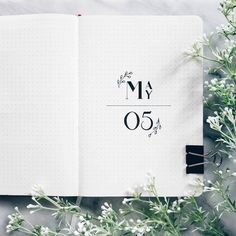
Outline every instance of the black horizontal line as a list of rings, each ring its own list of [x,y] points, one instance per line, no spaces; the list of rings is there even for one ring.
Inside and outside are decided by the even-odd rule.
[[[129,105],[124,105],[114,104],[110,104],[105,106],[112,107],[134,107],[132,106],[141,107],[169,107],[172,105],[168,104],[162,104],[148,105],[135,105],[137,104]]]

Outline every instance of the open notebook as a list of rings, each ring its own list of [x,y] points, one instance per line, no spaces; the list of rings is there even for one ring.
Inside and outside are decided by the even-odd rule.
[[[151,172],[156,178],[156,184],[160,196],[180,196],[196,190],[191,183],[195,178],[202,178],[200,174],[186,174],[186,145],[202,145],[202,66],[200,61],[186,59],[184,53],[202,33],[202,24],[198,17],[192,16],[85,16],[79,17],[67,15],[43,14],[44,15],[0,16],[0,194],[15,195],[29,194],[32,186],[36,184],[41,184],[49,195],[86,196],[118,196],[127,195],[127,189],[145,182],[146,173]]]

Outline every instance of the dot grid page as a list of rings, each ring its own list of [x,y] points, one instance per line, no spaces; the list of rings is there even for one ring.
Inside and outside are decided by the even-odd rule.
[[[0,194],[11,194],[20,195],[29,194],[34,184],[42,185],[48,195],[77,195],[78,191],[78,77],[78,17],[62,15],[29,15],[27,16],[0,16],[0,23],[0,123]]]
[[[117,196],[128,195],[127,189],[145,183],[145,177],[148,172],[155,176],[159,196],[182,196],[191,193],[200,194],[192,185],[192,181],[203,177],[195,174],[186,175],[185,154],[185,145],[203,145],[202,102],[202,62],[186,59],[184,53],[202,33],[202,23],[200,19],[194,16],[159,16],[81,16],[79,20],[79,151],[80,158],[79,171],[79,194],[83,196]],[[151,92],[150,99],[146,96]],[[139,88],[142,92],[141,96]]]

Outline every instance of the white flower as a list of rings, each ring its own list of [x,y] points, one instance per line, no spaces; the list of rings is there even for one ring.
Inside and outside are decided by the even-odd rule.
[[[17,213],[14,213],[8,216],[9,220],[8,225],[6,227],[6,231],[9,233],[15,231],[17,231],[21,226],[24,222],[24,219],[22,215],[18,212],[15,212]],[[17,210],[18,211],[18,208],[14,208]]]
[[[203,191],[206,192],[208,192],[216,190],[216,188],[212,187],[205,186]]]
[[[85,226],[85,222],[79,222],[78,225],[78,232],[84,232],[86,230]]]
[[[216,130],[220,131],[222,127],[222,125],[220,125],[220,120],[219,116],[212,117],[214,116],[209,116],[206,121],[208,122],[206,123],[209,123],[211,128]]]
[[[41,233],[40,236],[48,236],[50,232],[50,231],[48,227],[41,227],[40,232]]]
[[[123,205],[127,204],[130,200],[126,198],[124,198],[122,202]]]
[[[42,186],[40,185],[34,185],[32,188],[31,195],[35,197],[41,197],[45,196],[45,193]]]
[[[122,214],[126,213],[125,212],[123,209],[119,209],[119,213]]]
[[[214,85],[217,83],[217,79],[215,78],[211,80],[211,84]]]
[[[37,205],[30,204],[26,206],[28,207],[26,208],[30,209],[34,209],[40,207]]]

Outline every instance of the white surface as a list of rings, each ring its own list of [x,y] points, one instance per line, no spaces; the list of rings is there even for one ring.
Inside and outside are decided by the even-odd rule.
[[[32,186],[36,184],[42,185],[49,195],[78,195],[78,134],[77,130],[78,124],[78,72],[77,68],[78,54],[78,35],[77,18],[72,16],[46,15],[35,15],[33,16],[0,16],[0,23],[0,99],[0,161],[0,194],[11,194],[18,195],[29,194]]]
[[[219,24],[223,23],[223,17],[217,10],[219,0],[177,0],[179,1],[173,0],[76,0],[26,0],[0,0],[0,15],[39,13],[61,13],[77,15],[79,12],[83,15],[105,14],[120,15],[120,14],[125,15],[197,15],[201,17],[205,23],[204,27],[207,32],[211,31]]]
[[[203,20],[204,31],[207,33],[215,29],[216,26],[225,22],[224,19],[217,9],[219,1],[217,0],[168,0],[76,0],[0,0],[0,15],[24,14],[53,12],[51,13],[64,13],[76,15],[78,12],[84,15],[91,14],[144,14],[148,15],[152,14],[159,15],[199,15]],[[18,205],[23,213],[29,211],[24,208],[29,202],[29,198],[1,196],[0,199],[0,235],[9,235],[5,233],[5,226],[7,219],[7,215],[13,212],[13,207]],[[101,198],[100,203],[96,197],[82,200],[82,206],[87,207],[93,211],[100,210],[100,205],[105,201],[111,202],[115,205],[117,205],[117,198],[113,198],[105,199]],[[223,219],[225,224],[225,231],[229,235],[236,235],[235,221],[235,217],[229,215]],[[204,142],[206,153],[214,148],[214,144],[211,139],[212,133],[207,124],[204,132],[204,136],[207,137]],[[27,218],[32,220],[37,224],[43,223],[47,226],[50,221],[47,212],[41,215],[31,215]],[[214,207],[216,203],[211,198],[205,199],[199,199],[203,205]],[[186,235],[193,235],[193,232],[187,232]],[[236,196],[236,192],[234,192],[232,196]],[[205,119],[207,114],[205,112]]]
[[[185,174],[185,144],[203,145],[202,104],[202,63],[195,60],[186,61],[183,51],[193,44],[196,38],[202,34],[202,22],[200,18],[196,17],[118,16],[81,16],[79,20],[79,75],[80,99],[79,112],[80,116],[79,129],[79,144],[80,161],[79,172],[80,176],[79,195],[84,196],[125,196],[130,186],[141,185],[147,173],[151,172],[155,177],[158,190],[160,196],[182,196],[195,191],[189,184],[194,178],[201,176],[189,175]],[[148,120],[142,119],[143,111],[151,111],[150,117],[154,120],[154,127],[159,116],[162,127],[155,136],[147,137],[153,130],[144,131],[140,126],[135,130],[128,130],[124,124],[124,116],[132,110],[139,114],[141,121],[145,120],[144,125],[148,126]],[[142,81],[144,89],[149,80],[152,86],[151,100],[146,99],[146,92],[141,100],[137,100],[137,89],[133,92],[129,91],[129,99],[126,99],[126,84],[122,84],[118,89],[117,80],[126,70],[134,72],[130,80],[135,86],[138,81]],[[137,105],[155,105],[171,104],[169,107],[137,107]],[[108,107],[107,104],[124,105],[136,105],[135,107]],[[132,114],[130,121],[132,127],[136,126],[135,118]]]
[[[183,53],[202,33],[202,21],[196,17],[164,17],[112,16],[82,17],[51,14],[47,15],[5,16],[0,17],[0,28],[3,36],[0,41],[1,79],[0,93],[1,109],[0,123],[2,124],[0,136],[1,156],[0,194],[26,195],[31,187],[36,184],[42,185],[49,195],[112,196],[127,195],[127,189],[131,186],[140,185],[149,171],[155,176],[160,196],[182,196],[191,191],[189,183],[195,176],[185,174],[185,145],[189,144],[202,145],[202,65],[195,60],[187,61]],[[141,118],[144,111],[150,111],[154,124],[160,119],[162,128],[157,135],[148,136],[152,129],[145,131],[139,127],[134,132],[124,126],[124,116],[131,111],[136,111]],[[117,80],[126,70],[134,72],[130,80],[135,84],[140,80],[145,86],[149,81],[153,89],[150,100],[145,97],[138,101],[136,90],[127,101],[125,84],[118,89]],[[108,104],[135,105],[135,107],[107,107]],[[150,107],[155,104],[169,104],[169,107]],[[136,105],[150,105],[144,108]],[[78,93],[78,83],[80,88]]]

